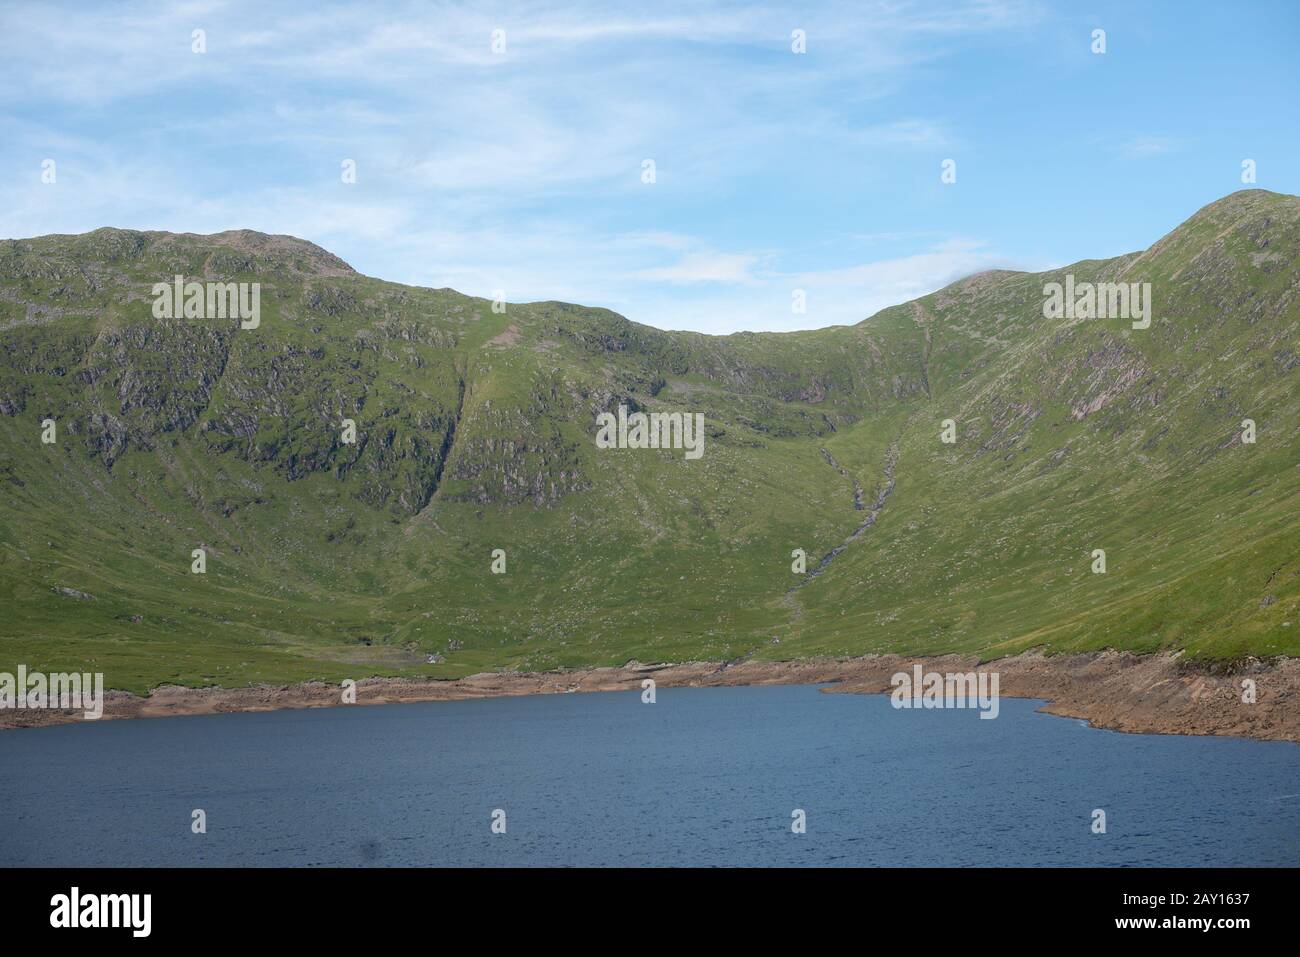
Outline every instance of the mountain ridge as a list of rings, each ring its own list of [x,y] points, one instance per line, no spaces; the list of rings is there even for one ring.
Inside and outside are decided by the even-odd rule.
[[[84,240],[100,237],[134,245],[147,238],[164,243],[177,239],[203,241],[210,245],[227,245],[247,251],[266,249],[299,249],[305,255],[336,263],[341,275],[361,276],[351,265],[313,241],[288,234],[272,234],[246,228],[233,228],[212,233],[177,232],[166,230],[103,226],[81,233],[51,233],[27,237],[0,239],[0,246],[19,246],[32,243]],[[1096,263],[1134,258],[1139,261],[1185,228],[1224,209],[1240,214],[1242,207],[1253,208],[1255,198],[1292,199],[1297,197],[1258,188],[1238,190],[1205,205],[1146,249],[1120,254],[1107,260],[1087,259],[1037,272],[996,267],[987,268],[956,279],[931,293],[888,307],[851,324],[838,324],[807,329],[762,332],[743,330],[723,334],[701,333],[695,334],[718,339],[749,335],[788,335],[837,328],[852,328],[868,322],[881,312],[987,278],[1046,275]],[[561,300],[529,300],[517,305],[566,307],[586,310],[599,308]],[[386,280],[378,280],[395,286],[454,294],[486,302],[491,300],[462,293],[451,287],[411,286]],[[689,330],[664,329],[640,323],[612,313],[639,326],[669,333],[685,333]]]

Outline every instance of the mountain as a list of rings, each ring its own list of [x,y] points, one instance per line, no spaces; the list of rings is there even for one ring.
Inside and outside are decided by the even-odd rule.
[[[1145,251],[1043,273],[984,272],[850,326],[796,333],[718,336],[654,330],[606,310],[555,302],[508,304],[366,278],[326,251],[296,238],[239,231],[207,236],[113,229],[0,243],[0,670],[103,670],[108,686],[141,692],[163,683],[230,686],[389,674],[451,677],[488,670],[692,660],[910,653],[1181,649],[1202,660],[1300,654],[1300,198],[1248,189],[1209,205]],[[598,448],[598,415],[627,411],[703,413],[704,450]],[[187,281],[260,284],[260,319],[158,317],[156,286]],[[1150,328],[1123,318],[1045,317],[1046,286],[1150,283]],[[807,574],[792,572],[792,550],[806,550]],[[196,548],[206,552],[206,573],[191,572]],[[343,441],[343,419],[355,421],[356,444]],[[494,549],[505,550],[505,574],[493,573]],[[1094,549],[1105,549],[1106,572],[1094,573]]]

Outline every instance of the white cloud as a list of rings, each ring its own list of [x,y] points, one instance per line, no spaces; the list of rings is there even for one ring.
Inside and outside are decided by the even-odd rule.
[[[675,283],[735,283],[748,284],[756,281],[751,271],[759,261],[759,257],[752,254],[731,254],[708,251],[689,253],[670,265],[638,270],[628,274],[629,278],[647,281],[665,281]]]
[[[1171,137],[1160,135],[1149,134],[1136,136],[1120,144],[1117,149],[1120,156],[1129,159],[1145,159],[1163,155],[1176,151],[1179,147],[1178,141]]]
[[[828,271],[770,272],[759,281],[747,282],[735,295],[705,299],[685,309],[663,299],[655,301],[643,321],[669,328],[689,328],[718,333],[741,331],[784,331],[857,323],[882,309],[930,293],[972,273],[1006,265],[1005,258],[979,241],[955,237],[919,253],[875,260]],[[791,308],[792,293],[797,289],[804,290],[807,312],[795,315]]]
[[[707,8],[666,0],[642,15],[597,4],[316,4],[310,14],[250,0],[157,7],[141,4],[78,7],[74,17],[43,4],[6,4],[0,12],[0,53],[9,81],[0,88],[0,158],[20,175],[0,182],[0,236],[77,232],[105,225],[197,232],[242,228],[294,234],[322,245],[374,276],[484,295],[503,287],[512,300],[558,298],[619,309],[638,321],[722,331],[858,321],[884,301],[929,290],[961,270],[982,268],[991,253],[958,245],[916,250],[916,237],[889,246],[914,250],[831,272],[800,272],[785,264],[811,261],[807,247],[833,252],[815,220],[782,229],[767,223],[767,191],[820,157],[844,157],[865,169],[878,155],[912,156],[927,164],[959,142],[945,118],[876,108],[921,68],[933,64],[950,38],[1017,27],[1036,13],[1027,3],[955,0],[939,6],[887,1],[790,9],[731,1]],[[756,235],[739,238],[696,210],[731,192],[748,211]],[[808,316],[789,316],[789,289],[800,282],[811,290]],[[60,162],[57,187],[39,184],[39,161],[50,155]],[[791,55],[788,36],[795,25],[808,31],[810,55]],[[639,181],[642,159],[655,158],[659,182],[649,187]],[[208,31],[208,54],[189,51],[194,27]],[[340,183],[342,159],[357,161],[357,184]],[[506,29],[507,55],[492,54],[489,34]]]

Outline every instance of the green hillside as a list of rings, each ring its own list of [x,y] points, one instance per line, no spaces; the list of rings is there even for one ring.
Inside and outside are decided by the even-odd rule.
[[[1208,659],[1300,654],[1300,198],[1249,189],[1208,206],[1144,252],[1042,274],[986,272],[844,328],[721,337],[658,331],[604,310],[553,302],[508,305],[368,278],[303,240],[245,232],[202,236],[116,230],[0,242],[0,668],[105,671],[108,686],[142,692],[161,683],[236,685],[396,674],[450,677],[481,671],[700,659],[910,653],[1181,649]],[[596,415],[618,409],[704,413],[704,455],[689,461],[680,450],[596,448]],[[252,330],[233,319],[154,318],[152,287],[179,274],[188,280],[261,283],[261,324]],[[1128,318],[1043,318],[1044,283],[1151,282],[1151,328],[1133,329]],[[191,573],[191,550],[206,549],[207,573]],[[806,550],[808,575],[791,572],[794,548]],[[344,418],[356,421],[357,444],[340,441]],[[492,574],[493,549],[506,550],[506,574]],[[1106,574],[1092,573],[1093,549],[1106,550]],[[1257,442],[1241,442],[1243,419],[1256,422]],[[939,441],[945,419],[955,421],[956,443]],[[56,421],[57,441],[42,443],[43,420]]]

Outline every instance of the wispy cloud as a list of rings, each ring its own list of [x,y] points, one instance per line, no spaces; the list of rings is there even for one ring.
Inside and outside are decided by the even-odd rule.
[[[175,5],[80,5],[73,14],[40,3],[8,4],[0,14],[0,54],[11,82],[0,86],[0,159],[18,174],[0,182],[0,233],[12,236],[81,231],[103,225],[205,232],[242,227],[304,236],[380,277],[485,294],[504,288],[512,299],[565,298],[624,309],[635,320],[721,330],[857,321],[884,295],[912,294],[988,257],[978,249],[946,247],[889,253],[823,273],[799,272],[809,246],[826,248],[811,194],[799,213],[781,193],[817,181],[819,164],[870,178],[888,157],[914,157],[917,167],[962,144],[945,110],[888,109],[883,105],[963,38],[1019,28],[1039,15],[1036,5],[1017,2],[819,4],[798,10],[736,2],[706,7],[668,1],[638,14],[595,3],[313,5],[310,17],[291,4],[216,0]],[[824,310],[784,317],[796,281],[816,289]],[[49,156],[60,163],[57,187],[40,183],[38,163]],[[810,54],[791,53],[791,30],[806,30]],[[207,53],[191,52],[191,33],[204,29]],[[342,161],[356,161],[356,184],[341,181]],[[657,164],[654,184],[641,180],[646,158]],[[495,30],[504,31],[504,51],[493,51]]]
[[[741,253],[721,253],[714,251],[697,251],[686,254],[670,265],[641,269],[628,274],[629,278],[647,281],[665,281],[675,283],[724,283],[749,284],[757,281],[752,271],[761,258],[757,255]]]
[[[1139,160],[1153,158],[1173,152],[1180,148],[1180,144],[1175,138],[1167,136],[1154,134],[1147,134],[1134,137],[1119,144],[1117,151],[1122,158]]]

